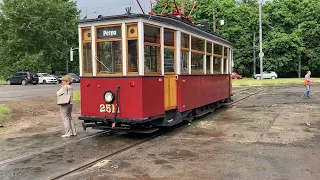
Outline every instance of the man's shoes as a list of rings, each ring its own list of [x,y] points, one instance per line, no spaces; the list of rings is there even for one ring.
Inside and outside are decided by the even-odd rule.
[[[72,135],[63,135],[60,137],[65,138],[70,137]]]

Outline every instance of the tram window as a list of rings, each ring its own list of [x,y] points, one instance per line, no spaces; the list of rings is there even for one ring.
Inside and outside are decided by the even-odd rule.
[[[189,72],[188,68],[189,56],[189,52],[187,51],[181,51],[181,61],[180,59],[181,63],[180,61],[181,65],[180,63],[181,69],[181,73],[187,73]]]
[[[214,44],[214,54],[222,55],[222,45]]]
[[[181,48],[189,48],[189,35],[184,33],[181,33]]]
[[[170,49],[164,49],[164,72],[174,72],[174,50]]]
[[[128,40],[128,72],[138,72],[138,66],[137,64],[138,60],[137,45],[138,47],[137,40]]]
[[[99,42],[97,43],[98,57],[97,61],[98,67],[98,71],[101,73],[121,73],[122,71],[122,50],[121,41],[109,41],[105,42]]]
[[[191,60],[191,72],[196,74],[199,73],[203,73],[203,55],[201,54],[196,53],[192,53]]]
[[[210,58],[211,60],[210,56],[206,56],[206,74],[211,74],[210,67],[211,67]]]
[[[144,46],[145,56],[145,60],[144,65],[145,71],[146,73],[155,72],[161,72],[159,71],[160,55],[160,48],[156,46],[150,46],[146,45]]]
[[[221,58],[215,57],[213,57],[213,74],[220,74],[221,72]]]
[[[84,73],[92,73],[92,57],[91,59],[92,54],[91,49],[92,51],[91,46],[91,42],[87,42],[89,43],[83,43],[83,69]]]
[[[206,46],[207,50],[207,53],[210,53],[211,55],[212,51],[212,43],[211,42],[207,42],[207,48]]]
[[[224,56],[228,56],[227,55],[228,48],[226,46],[224,49]]]
[[[173,48],[174,44],[174,32],[169,30],[166,30],[165,28],[164,33],[164,45],[167,46],[172,46]]]
[[[204,47],[205,43],[204,43],[205,41],[203,40],[192,36],[191,41],[191,49],[200,51],[204,52],[205,51]]]
[[[160,28],[155,27],[146,25],[144,25],[144,42],[153,43],[160,44]]]

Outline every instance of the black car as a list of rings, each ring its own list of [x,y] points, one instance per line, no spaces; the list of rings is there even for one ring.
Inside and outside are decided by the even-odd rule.
[[[17,72],[11,77],[7,79],[7,83],[8,85],[15,84],[20,84],[24,85],[31,84],[35,85],[38,84],[39,80],[37,73],[33,72],[28,72],[22,71],[24,72]]]
[[[74,73],[68,73],[68,75],[72,77],[72,83],[80,83],[80,77]]]

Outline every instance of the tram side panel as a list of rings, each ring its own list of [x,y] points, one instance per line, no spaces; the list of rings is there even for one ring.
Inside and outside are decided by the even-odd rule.
[[[164,114],[164,77],[152,77],[144,76],[146,77],[142,78],[143,83],[142,92],[142,96],[143,100],[142,101],[142,105],[143,117],[151,117],[156,115],[160,115]]]
[[[218,101],[228,98],[230,95],[230,75],[195,75],[193,76],[181,76],[178,80],[178,110],[181,112],[193,109],[202,106]]]
[[[152,116],[163,114],[163,103],[155,106],[155,102],[162,102],[164,97],[158,94],[163,94],[163,81],[159,81],[159,78],[151,77],[107,77],[82,77],[80,86],[81,90],[81,114],[83,117],[102,118],[113,119],[115,115],[116,105],[116,99],[111,103],[106,103],[104,99],[104,93],[107,91],[111,91],[116,97],[116,92],[117,86],[120,86],[119,93],[119,103],[118,118],[129,119],[135,119],[137,120]],[[162,93],[157,91],[162,90]]]

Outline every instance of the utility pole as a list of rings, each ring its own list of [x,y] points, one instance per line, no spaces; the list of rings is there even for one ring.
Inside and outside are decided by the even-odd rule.
[[[66,57],[66,74],[68,74],[69,70],[69,66],[68,61],[69,61]],[[64,23],[65,33],[67,30],[66,20]],[[67,46],[68,45],[66,37],[63,38],[65,38],[65,45]],[[66,36],[66,34],[64,35]]]
[[[216,32],[216,13],[214,7],[213,10],[213,32]]]
[[[87,19],[87,6],[86,9],[86,15],[84,19]]]
[[[263,58],[264,54],[262,50],[262,43],[263,45],[262,38],[262,4],[263,0],[261,0],[259,4],[259,25],[260,41],[260,54],[259,52],[260,60],[260,78],[262,81],[263,77]]]
[[[299,57],[298,70],[298,77],[301,78],[301,47],[299,50]],[[298,26],[299,32],[300,30],[300,23]]]
[[[254,31],[253,36],[253,75],[257,74],[256,73],[256,48],[255,50],[256,46],[255,44],[256,38],[256,34]]]
[[[185,2],[184,0],[181,0],[181,11],[184,15]]]

